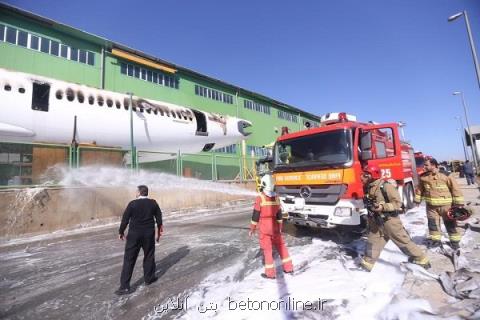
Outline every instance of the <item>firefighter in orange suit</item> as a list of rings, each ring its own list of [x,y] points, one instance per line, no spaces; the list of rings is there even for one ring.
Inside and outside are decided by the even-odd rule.
[[[293,265],[281,233],[282,229],[282,217],[279,199],[273,190],[273,181],[272,176],[267,174],[261,178],[261,193],[257,196],[254,207],[249,233],[250,237],[259,229],[259,234],[260,246],[263,250],[264,255],[265,271],[261,276],[265,278],[275,279],[276,275],[273,257],[273,247],[276,248],[282,260],[283,270],[286,273],[293,273]]]
[[[418,188],[416,189],[415,202],[418,206],[421,201],[425,199],[426,205],[429,234],[429,247],[436,247],[441,245],[441,217],[449,235],[450,245],[453,249],[458,249],[461,236],[456,225],[456,221],[448,218],[447,213],[452,206],[463,206],[464,200],[463,195],[454,178],[445,175],[439,172],[437,160],[431,158],[425,161],[424,167],[425,171],[420,177]]]

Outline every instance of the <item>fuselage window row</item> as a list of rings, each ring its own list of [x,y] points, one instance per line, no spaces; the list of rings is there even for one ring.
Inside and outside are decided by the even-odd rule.
[[[12,86],[8,83],[4,85],[3,89],[6,91],[12,91]],[[19,86],[18,88],[18,92],[22,94],[24,94],[26,91],[24,87],[23,86]]]
[[[186,120],[193,121],[193,117],[189,111],[174,111],[164,110],[160,108],[147,108],[139,107],[136,101],[132,100],[132,109],[136,112],[137,110],[142,113],[146,112],[151,115],[152,111],[154,115],[166,116]],[[105,104],[111,109],[115,104],[116,109],[121,109],[122,103],[118,100],[114,100],[111,98],[106,98],[106,99],[102,96],[98,95],[96,101],[97,99],[97,105],[101,107]],[[67,88],[65,91],[65,96],[69,102],[73,102],[76,96],[79,103],[84,103],[85,99],[83,92],[79,91],[76,93],[72,88]],[[123,102],[124,110],[128,111],[130,104],[130,100],[126,97]],[[56,91],[55,96],[58,100],[62,100],[64,93],[60,89]],[[95,98],[93,95],[89,95],[87,100],[90,105],[95,105]],[[5,85],[5,91],[11,91],[11,85]],[[23,91],[22,93],[26,91],[22,87]]]

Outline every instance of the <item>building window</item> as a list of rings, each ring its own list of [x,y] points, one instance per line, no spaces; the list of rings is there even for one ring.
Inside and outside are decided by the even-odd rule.
[[[179,81],[177,77],[156,72],[152,70],[141,68],[138,66],[136,66],[122,62],[120,64],[120,73],[125,75],[146,81],[161,85],[166,86],[177,89],[179,88]]]
[[[246,155],[249,156],[264,157],[268,156],[268,150],[265,148],[257,146],[253,146],[247,145],[246,150]]]
[[[93,52],[87,51],[87,64],[92,65],[90,66],[94,66],[95,64],[95,54]]]
[[[41,52],[47,53],[47,54],[49,53],[50,45],[50,40],[45,38],[41,38],[41,44],[40,48]]]
[[[127,64],[123,63],[122,62],[120,66],[121,72],[121,74],[127,74]]]
[[[270,106],[265,105],[255,102],[248,100],[244,100],[244,108],[255,111],[264,113],[270,115]]]
[[[19,31],[18,34],[18,41],[17,41],[19,46],[27,47],[28,41],[28,33],[24,31]]]
[[[32,35],[30,37],[30,49],[38,51],[39,49],[39,37]]]
[[[286,120],[292,122],[297,123],[298,121],[298,120],[297,116],[287,112],[280,110],[278,110],[277,115],[278,113],[278,118]]]
[[[77,61],[78,61],[78,49],[74,48],[70,48],[70,60]]]
[[[62,44],[61,46],[60,53],[61,57],[68,59],[68,46],[66,46]]]
[[[6,37],[6,41],[13,44],[16,44],[16,32],[17,30],[11,27],[7,27]]]
[[[195,94],[200,96],[214,100],[228,104],[233,104],[233,96],[222,92],[220,91],[204,87],[199,85],[195,85]]]
[[[57,41],[42,37],[37,36],[21,30],[11,27],[7,27],[1,24],[0,25],[0,41],[4,41],[20,46],[52,55],[57,57],[61,57],[93,66],[95,63],[95,53],[85,50],[79,50],[60,43]],[[67,55],[70,48],[70,56]]]
[[[213,152],[219,153],[223,153],[236,154],[237,152],[237,145],[235,144],[234,144],[224,147],[213,150]]]
[[[87,54],[85,50],[79,50],[79,62],[86,64],[87,58],[86,56]]]
[[[55,41],[51,41],[51,45],[50,52],[52,55],[57,56],[59,55],[59,45],[60,45],[59,43]]]
[[[0,24],[0,41],[5,41],[5,26]]]

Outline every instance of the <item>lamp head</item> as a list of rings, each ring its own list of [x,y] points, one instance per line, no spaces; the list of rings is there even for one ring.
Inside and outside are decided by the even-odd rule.
[[[448,18],[448,22],[451,22],[457,19],[463,15],[464,13],[465,12],[461,12],[457,13],[453,15]]]

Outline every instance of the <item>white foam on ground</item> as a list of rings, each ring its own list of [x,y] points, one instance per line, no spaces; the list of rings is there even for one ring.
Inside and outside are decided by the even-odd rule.
[[[400,267],[401,263],[407,261],[407,257],[390,241],[386,245],[372,271],[369,273],[356,268],[353,259],[342,254],[339,245],[331,241],[313,239],[311,244],[289,248],[290,253],[297,270],[295,276],[283,275],[277,260],[277,280],[268,280],[261,277],[264,268],[256,269],[240,281],[234,281],[234,276],[246,266],[242,260],[231,267],[208,277],[196,288],[188,294],[186,311],[176,317],[182,319],[203,319],[207,318],[224,319],[289,319],[293,318],[358,319],[414,319],[422,312],[430,312],[431,308],[427,301],[400,300],[391,305],[393,299],[401,290],[406,270]],[[406,227],[412,236],[424,236],[426,231],[425,216],[425,207],[420,207],[412,210],[402,217]],[[321,300],[328,300],[323,305],[323,310],[304,311],[304,306],[310,302],[319,309]],[[145,319],[159,319],[161,314],[150,313]]]

